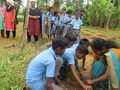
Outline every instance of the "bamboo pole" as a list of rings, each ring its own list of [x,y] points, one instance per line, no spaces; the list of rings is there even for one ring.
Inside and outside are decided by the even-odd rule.
[[[29,5],[30,1],[31,0],[27,0],[27,4],[25,18],[25,23],[23,29],[23,34],[20,47],[20,50],[23,50],[25,46],[27,39],[27,31],[28,25],[29,15],[29,11],[30,3]]]
[[[116,0],[114,0],[112,6],[110,10],[110,12],[107,23],[106,28],[107,32],[109,28],[108,29],[110,21],[112,14],[114,6]]]

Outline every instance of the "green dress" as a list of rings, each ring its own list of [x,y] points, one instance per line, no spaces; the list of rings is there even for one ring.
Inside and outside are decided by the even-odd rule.
[[[0,14],[0,30],[4,30],[4,26],[3,19],[4,19],[2,14]]]

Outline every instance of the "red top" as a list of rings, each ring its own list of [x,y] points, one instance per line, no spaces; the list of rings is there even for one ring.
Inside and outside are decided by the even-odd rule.
[[[14,25],[15,27],[14,23],[15,25],[15,19],[16,11],[14,8],[13,10],[7,11],[5,11],[5,29],[9,31],[14,31],[14,27],[15,29]]]

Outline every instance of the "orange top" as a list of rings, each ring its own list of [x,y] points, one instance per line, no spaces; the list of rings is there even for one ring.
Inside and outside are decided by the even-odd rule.
[[[120,61],[120,49],[112,48],[110,50],[114,51],[118,57],[119,59],[119,63]]]

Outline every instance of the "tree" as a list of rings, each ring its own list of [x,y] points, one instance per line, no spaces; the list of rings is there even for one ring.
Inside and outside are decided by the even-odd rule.
[[[84,5],[84,8],[86,12],[84,19],[85,18],[84,22],[86,25],[90,25],[99,27],[104,28],[107,26],[107,28],[115,28],[119,26],[120,16],[120,1],[118,0],[112,0],[112,2],[109,0],[92,0],[91,4],[88,4]]]
[[[30,8],[29,4],[30,0],[27,0],[26,15],[25,13],[26,17],[25,15],[25,25],[24,26],[22,39],[21,41],[20,50],[23,50],[25,46],[27,34],[27,30],[29,17],[29,6]]]

